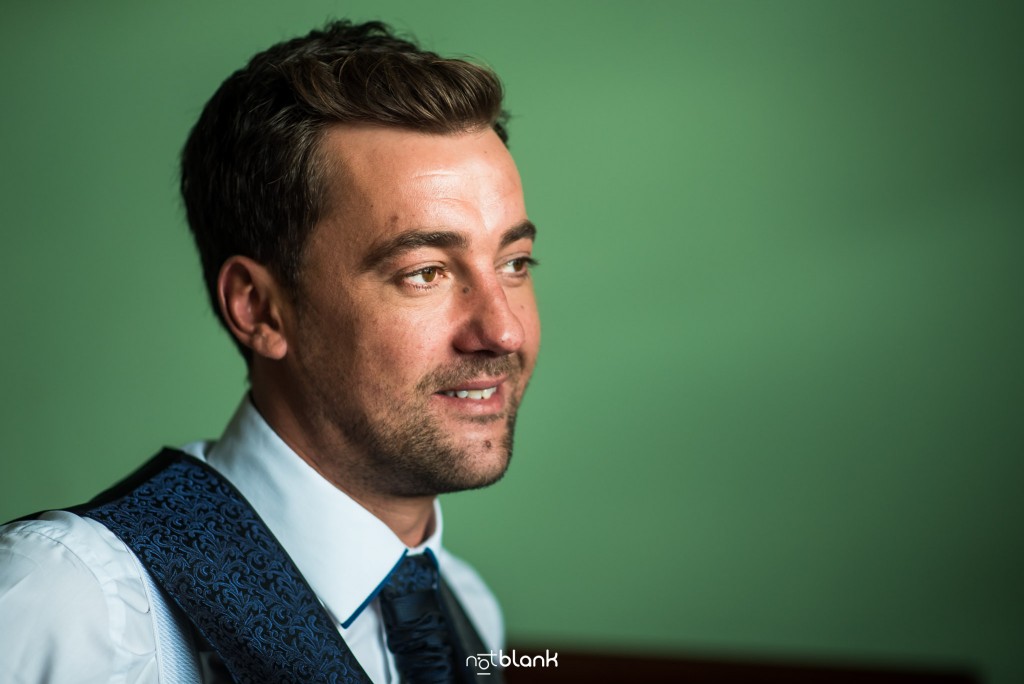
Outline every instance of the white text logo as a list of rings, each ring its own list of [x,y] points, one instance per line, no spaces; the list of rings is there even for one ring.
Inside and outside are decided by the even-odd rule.
[[[492,669],[515,667],[525,668],[542,667],[558,667],[558,653],[551,654],[547,648],[544,655],[535,655],[519,654],[513,649],[511,654],[507,654],[501,648],[497,652],[481,653],[467,657],[466,666],[475,668],[477,676],[490,675]]]

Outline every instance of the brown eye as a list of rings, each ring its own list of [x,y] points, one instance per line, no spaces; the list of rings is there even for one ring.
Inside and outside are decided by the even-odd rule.
[[[531,257],[520,257],[508,261],[501,265],[501,270],[506,274],[512,276],[521,276],[525,277],[531,266],[536,263]]]
[[[427,285],[431,285],[435,282],[444,277],[444,268],[440,266],[428,266],[402,277],[406,282],[415,287],[423,287]]]

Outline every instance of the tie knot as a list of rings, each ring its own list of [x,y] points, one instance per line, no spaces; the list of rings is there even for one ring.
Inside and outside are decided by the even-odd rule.
[[[455,681],[454,641],[441,607],[438,589],[438,571],[432,555],[405,556],[380,592],[380,604],[389,647],[394,655],[396,666],[404,684],[450,684]]]
[[[417,591],[431,590],[436,587],[438,579],[438,572],[433,558],[427,554],[422,554],[411,556],[407,555],[392,573],[381,592],[383,598],[390,599],[401,597]]]

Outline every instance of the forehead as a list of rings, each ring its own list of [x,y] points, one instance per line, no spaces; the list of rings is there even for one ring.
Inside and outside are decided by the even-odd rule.
[[[483,238],[501,232],[526,219],[520,179],[513,160],[498,136],[491,129],[453,134],[428,134],[386,127],[345,125],[332,128],[325,136],[321,149],[326,165],[328,209],[316,232],[335,235],[349,243],[350,248],[372,243],[394,233],[413,229],[458,231]]]

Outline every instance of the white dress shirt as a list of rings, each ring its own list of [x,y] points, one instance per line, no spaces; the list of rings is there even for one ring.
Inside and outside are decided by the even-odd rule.
[[[212,684],[217,679],[204,654],[197,652],[188,623],[167,601],[133,553],[101,523],[65,512],[48,512],[39,519],[0,526],[0,682],[15,684],[66,683]],[[503,645],[503,626],[498,602],[474,570],[441,547],[442,521],[439,503],[435,502],[433,534],[420,546],[410,550],[383,522],[324,479],[289,448],[245,398],[219,441],[190,443],[183,450],[207,462],[233,484],[250,503],[288,553],[336,623],[342,637],[373,683],[398,682],[376,598],[380,585],[404,555],[430,550],[437,557],[440,569],[488,647],[495,650]]]

